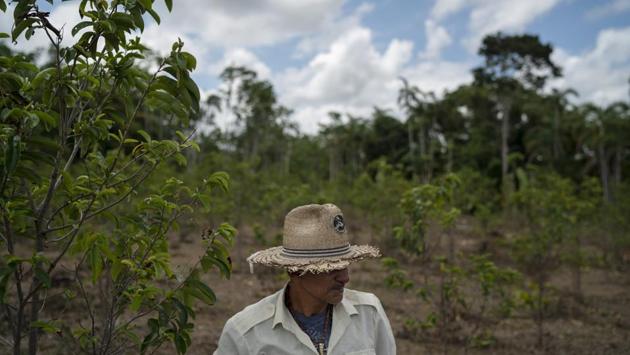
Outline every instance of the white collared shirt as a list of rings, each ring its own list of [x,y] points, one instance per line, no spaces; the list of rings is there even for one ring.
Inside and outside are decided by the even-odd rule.
[[[227,321],[221,335],[215,355],[238,355],[253,354],[282,355],[319,354],[309,337],[296,323],[284,303],[285,287],[277,292],[242,310]],[[333,307],[333,320],[327,355],[347,354],[352,355],[391,355],[396,354],[395,342],[389,321],[378,298],[374,294],[345,289],[342,301]]]

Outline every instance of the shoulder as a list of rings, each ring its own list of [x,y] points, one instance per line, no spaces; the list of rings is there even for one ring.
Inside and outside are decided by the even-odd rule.
[[[354,306],[370,306],[378,309],[382,308],[381,303],[377,296],[371,293],[349,289],[344,289],[344,298]]]
[[[230,318],[226,323],[226,329],[232,329],[241,335],[243,335],[249,330],[259,324],[273,317],[275,313],[275,307],[277,298],[282,291],[279,291],[262,299],[256,303],[248,306]]]

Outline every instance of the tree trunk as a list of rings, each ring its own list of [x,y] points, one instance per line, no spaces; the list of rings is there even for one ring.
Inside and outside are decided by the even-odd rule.
[[[448,242],[448,257],[449,263],[454,263],[455,261],[455,242],[453,234],[449,230],[445,233],[447,234]]]
[[[575,251],[577,258],[574,264],[574,271],[573,269],[574,277],[573,284],[575,298],[581,303],[583,299],[581,290],[582,280],[582,266],[583,262],[582,257],[582,251],[581,247],[582,243],[581,236],[577,234],[575,242]]]
[[[410,163],[412,167],[412,182],[418,182],[417,161],[415,145],[413,139],[413,134],[412,119],[410,116],[407,123],[408,133],[408,146],[409,151]]]
[[[559,131],[559,111],[560,110],[556,109],[553,116],[552,138],[553,140],[553,148],[552,155],[554,166],[555,167],[560,156],[560,152]]]
[[[453,138],[449,137],[447,141],[447,148],[448,152],[447,153],[447,163],[446,170],[448,173],[452,172],[453,166],[453,153],[454,145]]]
[[[22,331],[23,322],[24,314],[24,310],[22,302],[21,304],[22,298],[20,295],[19,299],[20,303],[19,303],[17,312],[16,313],[16,324],[14,325],[15,329],[13,339],[14,342],[13,347],[13,351],[14,355],[21,355]]]
[[[603,143],[599,143],[597,149],[598,153],[598,157],[600,169],[600,177],[602,185],[603,199],[605,203],[609,203],[611,200],[609,181],[609,169],[607,155],[604,148]]]
[[[613,170],[614,168],[613,174],[614,178],[615,186],[619,186],[621,184],[622,178],[622,155],[623,150],[621,146],[617,145],[615,148],[615,152]]]
[[[284,174],[288,176],[290,172],[290,166],[292,150],[292,142],[289,140],[287,144],[287,149],[284,156]]]
[[[508,177],[509,163],[508,159],[509,153],[509,145],[508,145],[510,125],[510,119],[511,103],[509,99],[504,98],[499,100],[499,108],[502,116],[501,129],[501,175],[502,197],[504,206],[506,206],[509,195],[508,186]]]
[[[332,143],[328,148],[329,152],[329,180],[333,182],[336,178],[338,173],[339,163],[339,155],[337,151],[338,145],[338,143],[334,139]]]
[[[426,159],[426,132],[424,124],[424,121],[421,117],[420,124],[418,136],[418,140],[420,152],[421,179],[424,183],[428,182],[427,178]]]
[[[542,275],[540,275],[538,281],[537,317],[537,344],[539,349],[542,349],[544,344],[543,341],[544,333],[543,335],[544,329],[543,330],[544,316],[543,302],[544,296],[544,283]]]
[[[30,330],[29,335],[29,355],[35,355],[37,352],[38,339],[40,328],[32,327],[31,324],[39,320],[40,300],[40,292],[38,288],[33,294],[31,301],[30,319],[29,326]],[[44,235],[37,232],[35,244],[36,251],[38,254],[43,252],[44,246]],[[38,262],[33,265],[33,274],[36,275],[35,270],[38,270],[42,268],[42,262]],[[37,287],[37,284],[42,281],[33,276],[33,282],[31,287]],[[37,229],[40,229],[38,224]]]
[[[431,122],[431,126],[429,127],[428,138],[428,160],[427,158],[428,164],[428,177],[427,181],[431,181],[433,176],[434,164],[434,155],[435,145],[433,141],[433,137],[432,137],[434,130],[436,118],[433,115]]]

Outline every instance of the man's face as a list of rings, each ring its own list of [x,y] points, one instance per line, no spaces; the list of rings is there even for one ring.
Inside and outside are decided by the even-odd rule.
[[[304,275],[296,277],[300,288],[309,295],[315,299],[330,304],[337,304],[342,301],[343,295],[344,287],[349,281],[349,273],[347,268],[340,270],[335,270],[330,272],[317,274],[307,273]]]

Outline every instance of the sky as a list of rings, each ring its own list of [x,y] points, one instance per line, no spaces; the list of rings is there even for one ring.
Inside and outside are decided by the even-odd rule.
[[[184,40],[184,48],[196,56],[199,65],[193,76],[203,93],[215,93],[220,84],[219,75],[227,65],[245,65],[273,84],[281,104],[293,110],[292,118],[304,133],[316,134],[320,123],[328,122],[328,112],[335,111],[368,117],[375,106],[399,112],[396,99],[402,76],[423,90],[435,92],[438,96],[472,80],[471,69],[483,62],[477,52],[483,36],[501,31],[508,34],[525,33],[538,34],[542,42],[554,45],[553,60],[563,68],[563,77],[550,83],[549,88],[574,88],[579,94],[578,101],[605,105],[615,101],[629,99],[630,55],[630,0],[361,0],[175,0],[172,13],[168,13],[162,1],[158,0],[156,5],[162,20],[160,25],[151,22],[141,35],[143,42],[153,49],[166,53],[177,38]],[[78,21],[78,1],[54,2],[49,20],[58,27],[63,26],[67,44],[72,40],[70,30]],[[21,37],[15,47],[29,51],[46,44],[46,37],[37,35],[29,41]],[[0,32],[10,32],[12,6],[6,13],[0,15]],[[218,117],[220,127],[230,125],[229,116]]]

